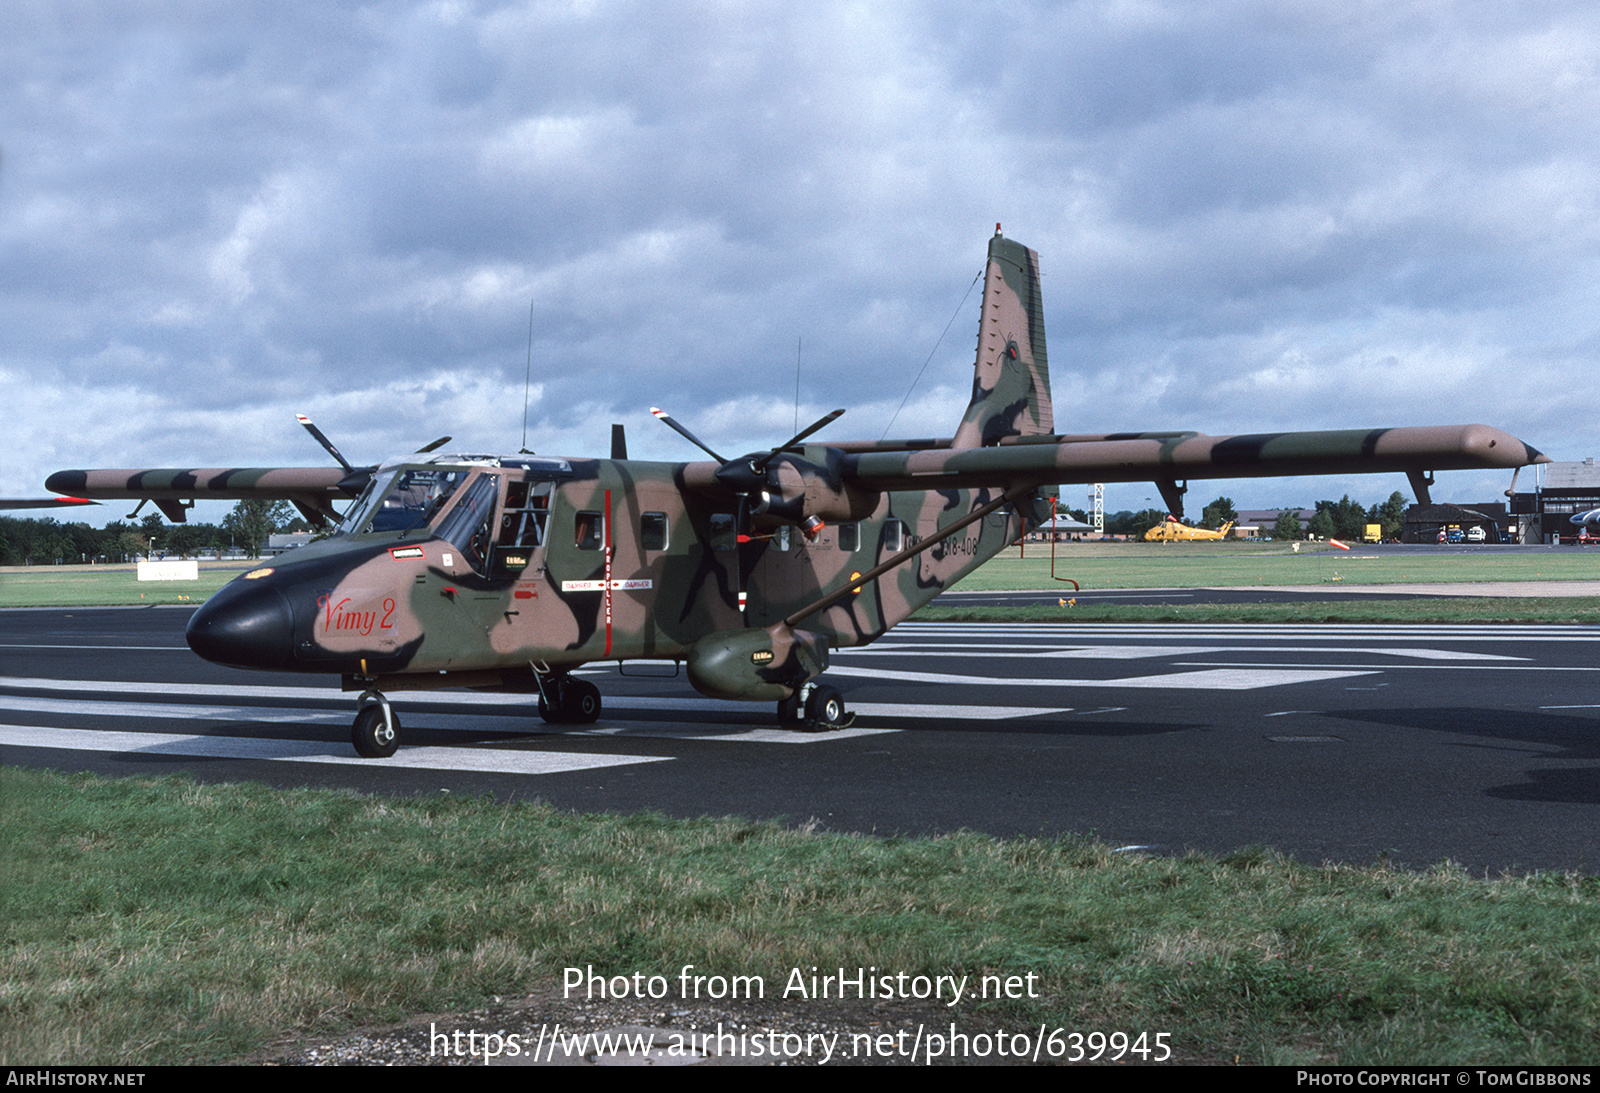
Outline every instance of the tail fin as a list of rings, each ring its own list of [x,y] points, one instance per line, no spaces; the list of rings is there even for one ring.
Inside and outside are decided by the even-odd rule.
[[[1001,235],[998,227],[989,247],[972,398],[950,447],[964,449],[994,445],[1007,436],[1049,435],[1054,432],[1037,253]]]

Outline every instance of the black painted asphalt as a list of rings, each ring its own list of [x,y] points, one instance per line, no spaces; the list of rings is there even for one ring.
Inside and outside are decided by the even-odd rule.
[[[483,696],[396,693],[406,744],[394,761],[356,761],[347,739],[354,703],[326,678],[238,672],[201,663],[182,644],[185,611],[68,609],[0,612],[0,762],[127,775],[184,771],[199,779],[352,787],[378,793],[488,792],[581,811],[653,809],[675,815],[734,814],[878,834],[928,834],[970,828],[1004,836],[1074,833],[1161,853],[1271,845],[1302,858],[1422,866],[1449,859],[1476,871],[1600,868],[1600,688],[1594,654],[1600,628],[1085,625],[1018,626],[907,624],[870,649],[838,652],[828,676],[862,714],[854,731],[806,737],[776,731],[766,705],[713,703],[696,697],[682,678],[621,677],[610,667],[590,676],[607,698],[606,714],[588,731],[554,732],[518,704]]]

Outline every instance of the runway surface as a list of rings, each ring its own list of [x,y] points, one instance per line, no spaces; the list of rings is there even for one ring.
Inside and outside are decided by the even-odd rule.
[[[887,835],[976,829],[1007,837],[1076,833],[1161,853],[1271,845],[1304,859],[1424,866],[1449,858],[1475,871],[1600,868],[1600,682],[1595,654],[1600,628],[1545,626],[1054,625],[906,624],[869,649],[837,651],[828,676],[859,716],[848,731],[811,735],[777,730],[769,704],[729,704],[699,698],[669,666],[604,667],[584,674],[601,688],[606,707],[597,725],[560,730],[542,723],[523,697],[447,692],[395,692],[404,745],[392,760],[358,760],[348,740],[354,701],[327,678],[240,672],[200,662],[181,640],[187,611],[172,609],[55,609],[0,612],[0,760],[9,765],[144,775],[184,771],[199,779],[349,787],[382,794],[491,793],[503,798],[540,798],[565,809],[739,815]]]

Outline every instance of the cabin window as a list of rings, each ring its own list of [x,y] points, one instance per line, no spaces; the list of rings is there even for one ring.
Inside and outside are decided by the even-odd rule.
[[[891,517],[885,521],[882,541],[883,549],[890,553],[896,553],[904,549],[905,535],[905,525],[900,519]]]
[[[790,548],[791,542],[790,527],[787,525],[780,525],[776,530],[773,537],[773,541],[776,548],[781,552],[787,552]]]
[[[473,568],[483,572],[486,566],[489,546],[492,540],[493,512],[498,492],[498,480],[495,476],[484,474],[472,483],[452,510],[440,523],[437,532],[438,536],[454,545]]]
[[[640,534],[641,549],[648,551],[659,551],[667,549],[669,540],[669,525],[667,515],[662,512],[646,512],[641,515]]]
[[[730,551],[737,548],[737,525],[733,514],[711,514],[709,522],[710,540],[713,551]]]
[[[505,504],[501,517],[496,541],[498,546],[531,550],[543,545],[553,483],[546,481],[519,480],[508,483]]]
[[[860,528],[858,523],[839,525],[837,529],[837,543],[840,550],[850,552],[859,549],[860,535]]]
[[[603,514],[597,511],[579,511],[575,516],[575,546],[583,550],[598,550],[603,546],[604,519]]]

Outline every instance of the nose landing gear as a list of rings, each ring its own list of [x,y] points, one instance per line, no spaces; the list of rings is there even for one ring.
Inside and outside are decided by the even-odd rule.
[[[387,699],[378,691],[368,690],[358,699],[358,711],[352,726],[352,742],[358,754],[366,758],[388,758],[396,753],[399,742],[400,723]]]

